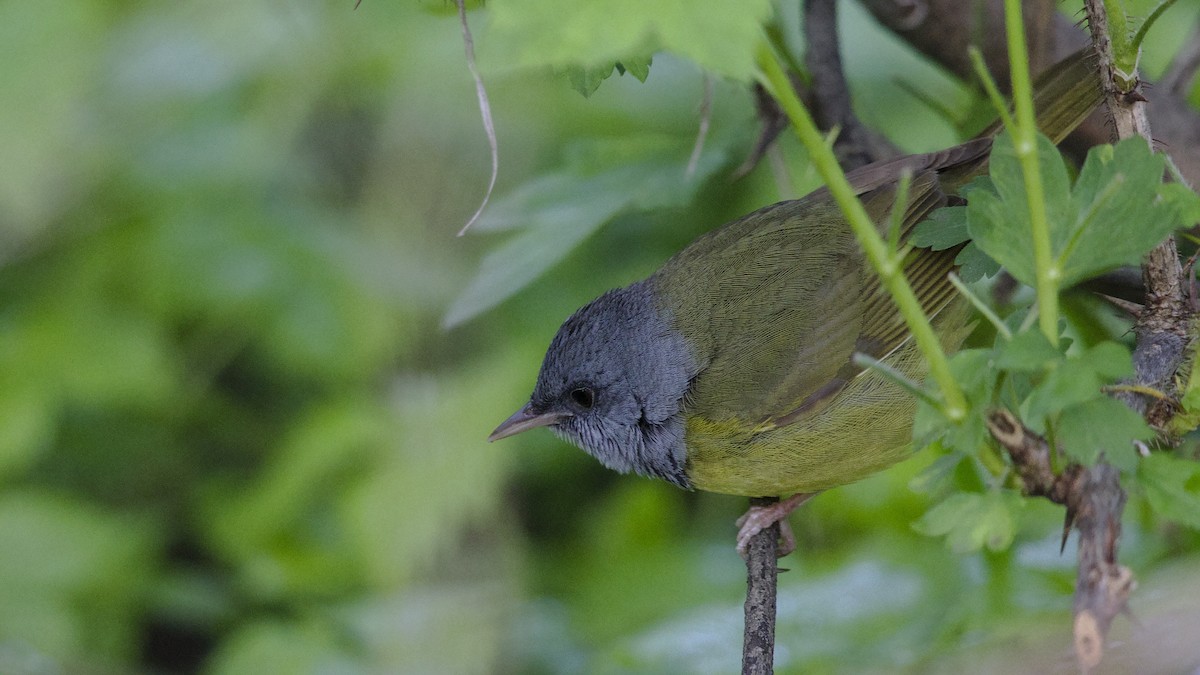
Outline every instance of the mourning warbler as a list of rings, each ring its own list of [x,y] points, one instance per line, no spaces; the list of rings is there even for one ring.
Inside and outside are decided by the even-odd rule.
[[[773,204],[701,236],[646,279],[602,295],[566,320],[549,346],[529,402],[492,432],[489,441],[546,426],[614,470],[660,478],[684,488],[750,496],[807,494],[856,481],[906,457],[915,400],[892,381],[853,362],[855,352],[868,355],[919,381],[926,368],[893,302],[867,264],[839,208],[825,188],[800,199]],[[879,229],[886,229],[902,171],[912,175],[902,232],[906,233],[940,207],[959,202],[958,189],[986,170],[995,127],[974,140],[939,152],[907,156],[865,166],[847,175]],[[1045,73],[1034,89],[1041,131],[1057,143],[1099,104],[1102,95],[1094,59],[1081,51]],[[947,278],[958,250],[916,249],[906,261],[905,273],[947,347],[955,348],[963,336],[966,313]]]

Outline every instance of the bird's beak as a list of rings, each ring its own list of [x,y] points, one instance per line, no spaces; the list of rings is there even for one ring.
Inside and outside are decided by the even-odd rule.
[[[535,428],[553,425],[571,414],[563,412],[550,412],[535,414],[527,404],[499,425],[489,436],[487,440],[491,442],[505,438]]]

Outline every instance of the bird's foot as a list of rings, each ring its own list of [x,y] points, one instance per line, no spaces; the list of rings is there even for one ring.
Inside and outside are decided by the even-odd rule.
[[[777,556],[782,558],[796,549],[796,543],[794,535],[787,520],[787,516],[817,493],[800,493],[783,500],[764,506],[751,506],[749,510],[735,522],[740,527],[737,538],[737,550],[743,558],[747,557],[750,540],[760,532],[774,524],[779,522],[780,534],[780,545]]]

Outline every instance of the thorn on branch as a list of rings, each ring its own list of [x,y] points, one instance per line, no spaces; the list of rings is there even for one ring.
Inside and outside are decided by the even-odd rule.
[[[1120,521],[1126,498],[1116,469],[1103,462],[1088,468],[1073,463],[1055,476],[1050,463],[1050,449],[1046,440],[1026,427],[1010,411],[999,409],[988,415],[987,424],[990,433],[1008,452],[1024,484],[1026,494],[1043,496],[1066,507],[1061,546],[1063,550],[1072,525],[1079,531],[1077,584],[1075,595],[1074,643],[1077,660],[1082,670],[1088,672],[1100,663],[1106,633],[1116,615],[1127,612],[1127,601],[1136,584],[1132,572],[1117,562]]]

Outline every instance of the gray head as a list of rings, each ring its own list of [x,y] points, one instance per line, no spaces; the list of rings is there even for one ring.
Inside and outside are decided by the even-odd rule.
[[[685,472],[684,422],[680,410],[691,378],[697,369],[682,336],[670,327],[668,319],[656,305],[648,280],[607,293],[580,309],[563,324],[548,349],[529,403],[497,428],[488,439],[495,440],[543,425],[590,453],[610,469],[661,478],[685,488],[691,488]]]

